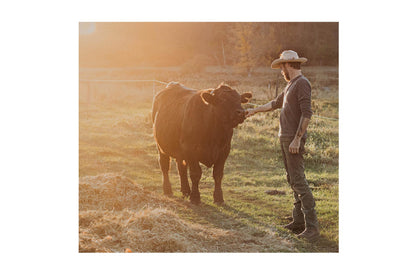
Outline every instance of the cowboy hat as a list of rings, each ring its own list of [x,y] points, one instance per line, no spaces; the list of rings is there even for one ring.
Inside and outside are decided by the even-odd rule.
[[[300,59],[296,52],[291,50],[285,50],[280,54],[280,58],[273,61],[271,65],[271,68],[274,69],[280,68],[280,64],[282,63],[291,62],[298,62],[303,63],[307,61],[307,58],[301,57]]]

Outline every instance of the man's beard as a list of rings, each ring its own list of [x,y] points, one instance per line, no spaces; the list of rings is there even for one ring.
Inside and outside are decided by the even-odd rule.
[[[289,72],[285,71],[281,71],[283,72],[283,75],[286,81],[289,82],[290,81],[290,77]]]

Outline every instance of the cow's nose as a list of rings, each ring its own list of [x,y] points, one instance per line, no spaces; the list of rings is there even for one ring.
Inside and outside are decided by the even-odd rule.
[[[244,117],[245,115],[245,111],[242,109],[238,110],[237,109],[236,113],[238,117]]]

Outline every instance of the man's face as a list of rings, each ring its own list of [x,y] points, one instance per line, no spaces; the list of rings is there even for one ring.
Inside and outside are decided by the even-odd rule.
[[[289,72],[287,68],[287,64],[283,63],[280,66],[281,69],[281,73],[284,77],[287,82],[291,81],[290,80],[290,77]]]

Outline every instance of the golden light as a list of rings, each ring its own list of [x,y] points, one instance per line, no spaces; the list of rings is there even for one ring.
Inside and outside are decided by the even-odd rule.
[[[94,32],[96,28],[96,23],[92,22],[80,22],[79,25],[79,34],[82,35],[86,35],[90,34]]]

